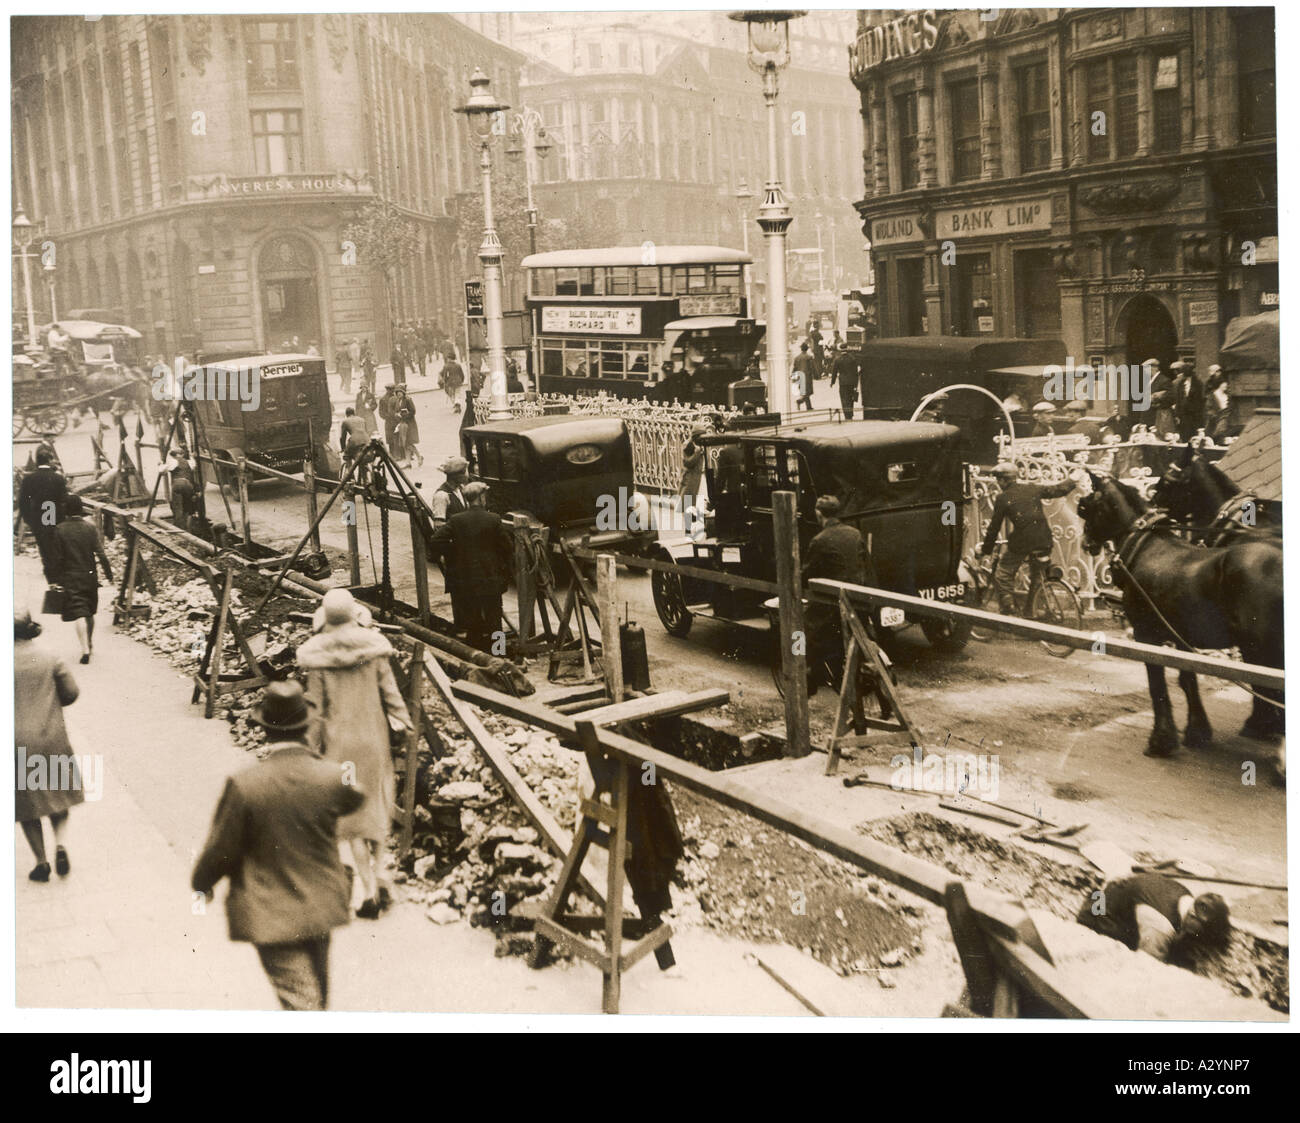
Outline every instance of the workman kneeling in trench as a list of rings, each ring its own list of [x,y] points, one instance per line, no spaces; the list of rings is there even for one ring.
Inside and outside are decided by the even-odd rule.
[[[1077,920],[1086,927],[1166,962],[1177,958],[1190,949],[1224,950],[1229,942],[1230,927],[1228,906],[1222,897],[1212,892],[1196,896],[1183,884],[1160,873],[1150,872],[1107,882],[1102,889],[1091,894],[1078,913]]]

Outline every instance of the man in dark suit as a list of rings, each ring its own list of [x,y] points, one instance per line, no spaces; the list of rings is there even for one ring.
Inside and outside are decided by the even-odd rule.
[[[1191,363],[1180,360],[1172,365],[1171,370],[1174,378],[1173,389],[1174,401],[1173,406],[1180,440],[1186,442],[1205,426],[1206,416],[1206,399],[1204,390]]]
[[[854,416],[854,405],[858,395],[858,383],[860,371],[860,364],[857,354],[842,345],[833,361],[830,382],[832,386],[839,382],[839,393],[843,415],[846,420],[852,420]]]
[[[876,584],[875,577],[861,534],[856,528],[840,522],[841,504],[836,496],[824,495],[815,502],[816,516],[821,530],[810,542],[801,575],[804,583],[814,578],[837,580],[855,584]],[[808,637],[808,693],[815,694],[824,664],[834,666],[843,650],[838,606],[814,601],[809,604],[805,617],[805,630]]]
[[[508,586],[513,567],[513,541],[500,517],[485,508],[487,485],[477,481],[464,486],[463,493],[469,508],[452,516],[437,529],[432,539],[432,548],[452,577],[449,591],[454,603],[459,600],[459,618],[467,630],[467,643],[484,651],[491,650],[493,634],[500,630],[502,615],[502,595]]]
[[[20,485],[18,506],[21,518],[31,531],[36,542],[47,582],[56,584],[57,574],[53,556],[51,552],[55,536],[55,527],[64,514],[64,507],[68,492],[66,478],[53,465],[54,457],[49,449],[41,447],[36,454],[36,469],[23,477]]]
[[[214,886],[225,876],[231,880],[226,906],[231,940],[252,942],[284,1010],[325,1010],[328,997],[328,955],[331,929],[349,923],[349,880],[338,857],[337,820],[361,807],[366,793],[349,783],[337,765],[322,760],[305,745],[305,737],[311,716],[302,685],[288,680],[268,686],[252,718],[267,731],[270,753],[266,759],[228,778],[208,838],[192,874],[192,888],[211,900]]]

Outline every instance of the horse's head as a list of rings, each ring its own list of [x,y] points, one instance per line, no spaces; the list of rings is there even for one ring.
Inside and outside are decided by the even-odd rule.
[[[1078,500],[1077,510],[1083,525],[1082,544],[1090,553],[1096,556],[1106,542],[1117,542],[1123,539],[1138,518],[1148,508],[1139,493],[1133,488],[1121,483],[1113,477],[1090,471],[1088,474],[1092,483],[1092,492]]]
[[[1192,505],[1191,501],[1192,481],[1189,475],[1188,459],[1185,455],[1183,463],[1175,463],[1170,466],[1157,482],[1151,492],[1151,504],[1164,509],[1176,520],[1184,520],[1192,514]]]

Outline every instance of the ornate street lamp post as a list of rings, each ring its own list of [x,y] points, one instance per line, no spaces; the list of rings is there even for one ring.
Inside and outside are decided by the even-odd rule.
[[[800,10],[753,10],[730,13],[729,19],[747,24],[749,66],[763,77],[763,91],[768,123],[768,176],[757,221],[768,242],[768,277],[767,322],[769,408],[784,415],[791,410],[791,391],[787,372],[788,348],[786,297],[786,236],[792,217],[780,182],[777,139],[778,72],[790,62],[789,21],[805,13]]]
[[[532,159],[534,154],[539,164],[551,153],[552,145],[540,115],[536,110],[526,108],[512,116],[512,141],[505,153],[510,156],[523,156],[527,196],[527,212],[530,246],[530,253],[537,253],[536,233],[538,217],[538,210],[535,204],[533,191],[534,179]]]
[[[29,260],[32,256],[29,251],[31,246],[40,236],[42,224],[34,224],[25,214],[20,205],[12,221],[12,241],[14,252],[21,259],[28,332],[28,345],[34,348],[37,342],[36,333],[35,310],[33,300]]]
[[[489,78],[477,67],[470,80],[471,94],[465,105],[455,111],[466,115],[479,147],[483,189],[484,223],[485,227],[479,256],[483,271],[484,308],[486,324],[491,393],[490,420],[501,420],[510,418],[506,376],[502,303],[503,274],[502,269],[503,248],[495,228],[492,208],[490,147],[508,106],[496,101],[489,91]]]
[[[734,194],[739,206],[743,251],[748,256],[749,250],[747,205],[755,196],[749,188],[747,181],[742,181]],[[744,287],[746,300],[746,315],[751,318],[757,318],[753,300],[752,265],[747,263],[743,268]]]

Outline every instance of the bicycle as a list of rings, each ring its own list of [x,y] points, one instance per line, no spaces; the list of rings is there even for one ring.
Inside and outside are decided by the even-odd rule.
[[[1082,607],[1075,587],[1065,579],[1060,568],[1051,564],[1049,552],[1031,553],[1028,558],[1028,573],[1023,565],[1018,571],[1013,592],[1013,605],[1016,615],[1038,622],[1078,630],[1082,629]],[[967,559],[978,589],[977,606],[989,612],[998,612],[997,595],[991,578],[1006,544],[1000,542],[986,558],[972,557]],[[1068,658],[1075,649],[1069,646],[1044,640],[1040,643],[1048,653],[1057,658]],[[991,639],[995,629],[974,625],[971,630],[972,638],[982,642]]]

